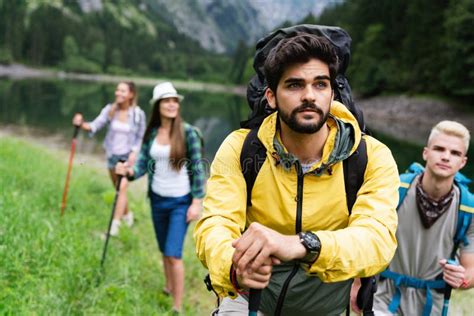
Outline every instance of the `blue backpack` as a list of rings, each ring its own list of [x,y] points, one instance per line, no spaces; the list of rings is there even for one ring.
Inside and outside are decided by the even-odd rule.
[[[390,312],[395,313],[400,305],[401,293],[400,286],[417,288],[426,290],[426,302],[423,311],[423,316],[430,315],[432,307],[432,300],[431,289],[438,289],[444,291],[444,302],[442,315],[447,315],[447,310],[451,292],[451,287],[442,279],[429,280],[419,279],[409,276],[393,272],[387,269],[380,274],[382,278],[388,278],[393,280],[396,288],[395,293],[388,308]],[[454,182],[460,191],[460,199],[455,237],[453,241],[454,245],[450,255],[449,259],[455,260],[455,255],[462,241],[465,246],[469,244],[466,234],[471,222],[474,211],[474,195],[469,191],[467,185],[472,181],[458,171],[454,178]],[[417,163],[412,163],[409,167],[406,173],[400,175],[399,201],[397,211],[401,205],[415,177],[423,173],[424,167]]]

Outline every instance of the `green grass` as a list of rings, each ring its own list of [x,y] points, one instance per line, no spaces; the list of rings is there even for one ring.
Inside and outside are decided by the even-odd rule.
[[[60,218],[60,205],[68,157],[60,153],[52,153],[19,140],[0,138],[0,315],[167,315],[172,305],[171,299],[161,294],[164,283],[161,259],[156,245],[147,202],[144,192],[135,193],[130,203],[138,219],[133,229],[123,229],[119,238],[111,239],[105,264],[105,273],[101,274],[100,261],[104,242],[98,237],[105,231],[109,220],[114,191],[104,172],[79,164],[74,165],[69,192],[68,203],[64,217]],[[202,280],[206,272],[195,256],[190,226],[185,246],[186,290],[184,309],[186,315],[208,315],[215,304],[215,296],[206,290]],[[450,311],[450,315],[471,315],[474,304],[474,289],[467,291],[454,291]]]
[[[104,272],[101,274],[100,263],[104,242],[99,236],[107,229],[114,190],[104,172],[78,164],[73,168],[65,217],[60,217],[60,205],[67,164],[64,155],[52,153],[18,140],[2,138],[0,144],[0,315],[108,315],[112,314],[141,315],[167,315],[172,307],[171,299],[161,294],[164,283],[161,259],[156,243],[151,222],[148,203],[143,192],[132,197],[131,204],[138,220],[133,228],[121,230],[120,237],[110,240]],[[187,315],[209,314],[214,305],[214,295],[207,291],[202,280],[206,272],[195,256],[190,226],[185,246],[186,288],[184,310]]]

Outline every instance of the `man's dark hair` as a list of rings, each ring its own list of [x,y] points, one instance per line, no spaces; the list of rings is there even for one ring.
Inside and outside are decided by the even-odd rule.
[[[331,86],[336,78],[338,67],[338,59],[336,51],[334,47],[326,38],[309,34],[302,33],[290,38],[282,39],[270,52],[264,64],[264,72],[269,88],[275,93],[280,79],[285,69],[289,66],[298,63],[305,63],[314,58],[320,60],[328,65],[331,82]]]

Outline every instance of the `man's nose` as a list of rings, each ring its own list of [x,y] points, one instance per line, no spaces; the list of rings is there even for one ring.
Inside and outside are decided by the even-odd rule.
[[[447,161],[451,160],[450,159],[450,155],[449,151],[443,151],[441,156],[442,160]]]
[[[306,101],[311,103],[315,103],[316,99],[316,95],[314,89],[312,85],[308,84],[307,86],[306,84],[304,91],[303,89],[302,101]]]

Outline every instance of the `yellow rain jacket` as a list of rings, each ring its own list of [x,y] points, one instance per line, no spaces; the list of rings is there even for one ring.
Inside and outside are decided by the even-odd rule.
[[[286,314],[323,314],[343,311],[348,302],[352,278],[370,276],[381,272],[388,265],[394,254],[397,244],[395,236],[397,225],[397,212],[399,178],[396,165],[390,151],[386,146],[370,136],[362,135],[356,120],[343,104],[333,101],[327,123],[330,129],[329,136],[324,146],[322,160],[303,175],[301,222],[303,231],[314,231],[319,238],[322,246],[319,258],[306,271],[301,268],[294,281],[290,282],[284,304]],[[254,220],[285,235],[294,235],[297,218],[297,174],[295,166],[286,169],[281,163],[277,164],[272,154],[276,152],[274,142],[280,138],[277,132],[277,116],[275,112],[265,119],[258,132],[258,137],[267,149],[267,157],[257,176],[252,192],[252,206],[247,210],[246,184],[240,165],[240,154],[248,129],[240,129],[230,134],[221,145],[212,164],[205,197],[203,217],[198,221],[194,231],[197,255],[203,264],[208,268],[213,287],[220,297],[235,296],[235,290],[230,280],[231,259],[234,251],[231,244]],[[363,184],[358,192],[356,201],[349,216],[345,192],[342,160],[356,150],[362,136],[366,139],[368,160]],[[289,271],[298,263],[289,263],[274,267],[269,287],[263,292],[261,310],[266,313],[273,313],[283,282],[288,279]],[[300,282],[311,282],[299,286]]]

